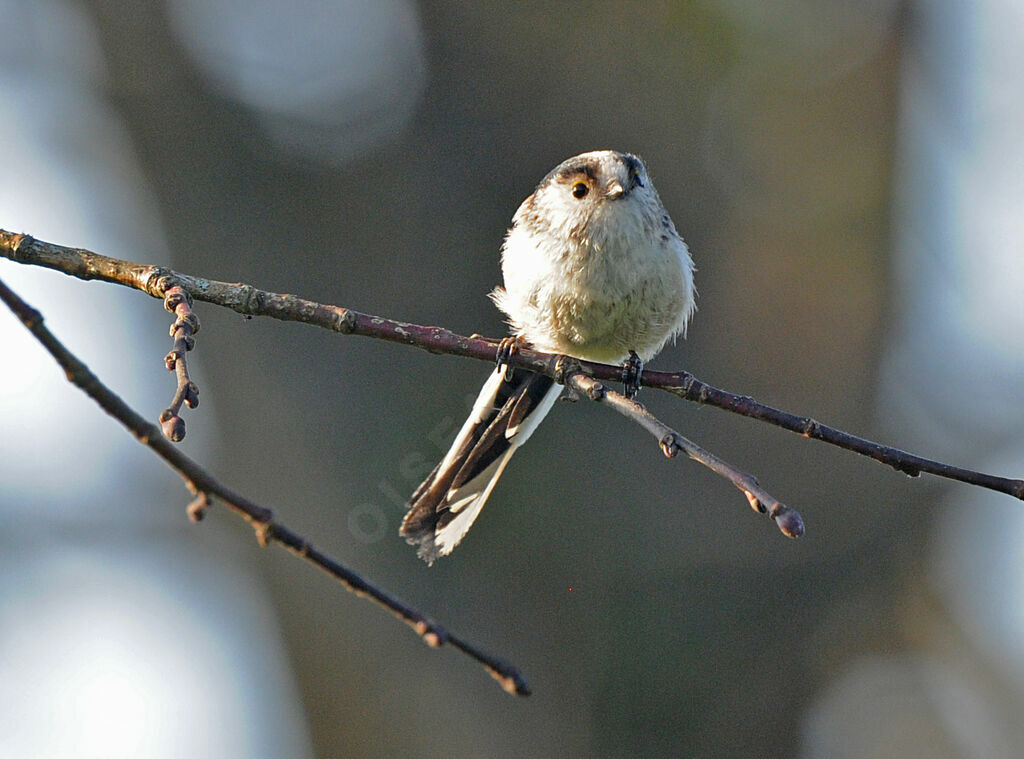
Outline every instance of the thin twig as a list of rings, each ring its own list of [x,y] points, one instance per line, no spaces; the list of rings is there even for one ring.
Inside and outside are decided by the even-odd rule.
[[[429,646],[438,647],[446,643],[482,664],[507,692],[519,695],[529,695],[529,687],[517,668],[452,634],[424,614],[324,553],[299,534],[275,518],[273,512],[227,487],[161,435],[160,430],[136,412],[104,384],[47,329],[40,314],[0,281],[0,297],[53,357],[69,379],[183,477],[197,498],[187,507],[190,518],[197,521],[207,506],[210,496],[214,496],[251,524],[261,545],[277,542],[299,557],[322,569],[356,595],[367,596],[408,624]]]
[[[688,439],[666,425],[640,404],[606,387],[597,380],[583,373],[576,364],[576,368],[564,368],[560,378],[566,386],[592,400],[604,403],[649,431],[658,441],[663,453],[671,459],[681,450],[694,460],[727,479],[743,492],[752,508],[756,511],[770,516],[784,535],[791,538],[798,538],[804,534],[804,523],[799,513],[776,499],[761,487],[756,478],[736,468]]]
[[[180,442],[185,436],[185,424],[179,413],[182,403],[193,409],[199,405],[198,386],[190,378],[188,371],[186,353],[194,348],[196,334],[200,327],[198,318],[191,309],[193,299],[179,284],[167,289],[164,298],[165,309],[176,315],[170,329],[170,334],[173,340],[172,350],[164,357],[166,368],[176,373],[177,387],[170,405],[159,416],[163,433],[172,442]]]
[[[748,417],[866,456],[913,477],[925,473],[997,491],[1024,500],[1024,480],[1000,477],[931,460],[912,453],[865,439],[826,425],[810,417],[796,415],[758,402],[749,396],[733,394],[702,382],[688,372],[655,372],[644,372],[644,385],[669,392],[683,399],[716,407],[740,415]]]
[[[164,267],[142,265],[102,256],[83,249],[60,246],[0,229],[0,255],[18,262],[48,267],[85,280],[97,279],[138,289],[162,299],[170,286],[179,285],[197,300],[229,308],[245,315],[266,316],[282,320],[304,322],[346,334],[360,335],[414,346],[433,352],[494,362],[501,341],[478,336],[466,337],[439,327],[410,324],[283,294],[260,290],[249,285],[228,283],[188,276]],[[684,399],[753,418],[868,457],[912,476],[925,473],[997,491],[1024,501],[1024,481],[987,474],[935,461],[835,429],[808,417],[795,415],[760,403],[747,396],[737,395],[708,385],[687,372],[644,371],[643,386],[664,390]],[[510,359],[516,366],[555,377],[558,356],[522,348]],[[581,361],[582,369],[598,380],[616,381],[621,377],[621,367]]]

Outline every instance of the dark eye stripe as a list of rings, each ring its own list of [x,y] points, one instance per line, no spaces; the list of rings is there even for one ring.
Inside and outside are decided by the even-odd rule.
[[[567,167],[558,173],[558,179],[563,180],[575,179],[577,177],[593,182],[597,182],[597,172],[594,166],[588,163],[581,165]]]
[[[589,181],[592,185],[598,182],[596,165],[592,159],[581,159],[577,157],[565,161],[554,169],[540,182],[539,187],[558,182],[563,183],[570,183],[578,177]]]

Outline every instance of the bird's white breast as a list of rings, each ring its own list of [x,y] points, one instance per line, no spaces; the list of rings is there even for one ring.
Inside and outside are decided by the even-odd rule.
[[[692,262],[685,246],[658,202],[650,209],[630,199],[608,203],[582,222],[568,203],[564,214],[558,209],[545,209],[545,219],[562,219],[561,224],[532,224],[526,203],[520,210],[506,240],[503,255],[504,290],[497,291],[494,297],[518,333],[542,350],[608,363],[622,361],[633,349],[645,360],[657,353],[668,339],[683,331],[693,308]]]

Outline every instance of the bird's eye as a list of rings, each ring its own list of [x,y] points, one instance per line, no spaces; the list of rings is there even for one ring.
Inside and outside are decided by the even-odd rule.
[[[587,183],[582,181],[577,181],[572,185],[571,192],[575,199],[582,199],[587,195],[590,189]]]

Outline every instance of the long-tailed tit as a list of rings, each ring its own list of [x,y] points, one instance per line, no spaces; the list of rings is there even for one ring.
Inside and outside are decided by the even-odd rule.
[[[634,367],[656,355],[667,341],[684,332],[695,307],[692,259],[649,178],[644,163],[635,155],[606,150],[585,153],[566,160],[550,172],[518,208],[501,252],[504,286],[491,293],[495,303],[507,316],[516,336],[538,350],[603,363],[633,362]],[[500,365],[485,383],[468,418],[445,457],[411,497],[400,532],[428,563],[451,552],[474,522],[513,453],[528,439],[559,396],[562,388],[548,377]]]

